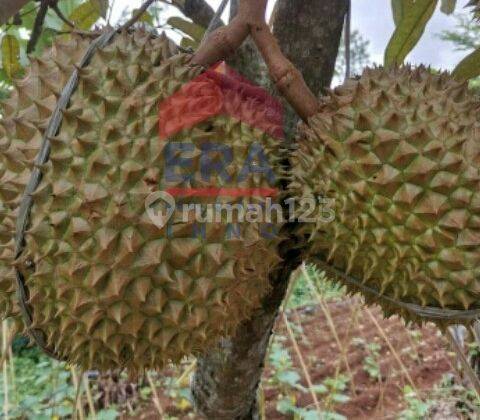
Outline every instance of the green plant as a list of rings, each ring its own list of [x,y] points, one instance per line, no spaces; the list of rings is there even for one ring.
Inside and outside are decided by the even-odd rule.
[[[402,420],[419,420],[424,419],[428,412],[431,406],[431,402],[427,401],[427,403],[419,398],[414,390],[409,386],[405,386],[403,390],[404,397],[407,404],[407,408],[401,413],[399,418]]]
[[[52,417],[63,418],[69,417],[73,414],[76,391],[72,385],[70,372],[64,363],[57,362],[40,353],[37,349],[33,349],[14,359],[15,382],[10,385],[10,410],[9,415],[13,418],[20,418],[51,419]],[[4,403],[3,384],[3,377],[0,377],[0,404]]]
[[[366,371],[371,378],[380,381],[381,379],[381,372],[380,368],[379,361],[381,346],[377,343],[371,342],[373,343],[368,343],[366,347],[367,355],[364,360],[363,365],[364,370]]]
[[[327,301],[340,299],[345,296],[345,288],[340,284],[329,279],[324,271],[319,270],[318,267],[313,264],[308,264],[306,267],[307,274],[313,282],[321,297]],[[306,277],[301,271],[297,278],[288,303],[289,309],[312,304],[318,304],[318,300],[314,295]]]
[[[340,374],[333,377],[325,379],[322,384],[325,388],[323,389],[323,393],[326,394],[329,402],[333,402],[330,405],[340,404],[348,402],[350,398],[345,394],[350,378],[346,375]]]
[[[282,344],[283,337],[276,336],[271,348],[269,355],[269,359],[272,370],[272,376],[270,377],[269,384],[279,388],[280,392],[279,399],[277,403],[277,409],[280,413],[294,415],[294,419],[300,419],[305,420],[323,418],[321,419],[340,420],[345,418],[332,410],[335,405],[347,402],[349,398],[344,392],[350,379],[345,375],[339,375],[334,378],[326,378],[322,383],[313,385],[313,392],[321,395],[332,402],[331,407],[326,411],[321,411],[298,407],[297,402],[296,392],[308,393],[309,389],[305,388],[300,382],[301,376],[295,368],[292,361],[290,353]]]

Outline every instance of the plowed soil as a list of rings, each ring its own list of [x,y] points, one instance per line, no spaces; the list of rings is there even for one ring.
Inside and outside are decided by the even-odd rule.
[[[430,391],[441,381],[443,376],[448,373],[455,375],[453,355],[448,352],[446,342],[434,325],[429,324],[422,328],[406,327],[402,321],[397,318],[384,319],[379,309],[374,307],[367,309],[356,298],[346,298],[342,301],[325,304],[326,311],[320,306],[305,307],[285,312],[289,322],[293,327],[295,339],[313,384],[320,384],[327,378],[335,377],[337,373],[350,374],[353,378],[344,392],[350,398],[348,402],[335,405],[333,410],[351,420],[370,419],[368,420],[396,419],[405,407],[403,388],[408,385],[417,390],[420,396],[428,396]],[[263,383],[265,399],[265,414],[267,420],[288,419],[292,417],[279,413],[276,409],[279,393],[278,388],[268,383],[272,373],[272,367],[267,363]],[[285,337],[284,346],[289,350],[296,370],[302,377],[302,386],[307,386],[298,355],[286,329],[284,319],[280,316],[276,328],[276,333]],[[365,368],[365,359],[369,354],[368,343],[377,343],[380,347],[377,359],[382,379],[370,377]],[[181,419],[199,418],[188,412],[181,412],[159,391],[161,405],[168,415]],[[314,408],[312,397],[307,393],[297,392],[297,406],[302,407]],[[152,405],[139,416],[140,420],[158,418],[158,413]],[[459,417],[446,406],[447,414],[440,414],[431,418],[453,420]],[[324,399],[319,395],[319,402],[323,409]],[[346,356],[348,363],[347,369],[342,353]],[[341,342],[342,351],[337,344],[337,339]],[[331,324],[329,321],[326,312],[330,315]],[[377,322],[373,321],[368,311]]]
[[[378,308],[365,309],[356,299],[347,299],[340,302],[330,303],[328,307],[337,336],[343,347],[353,379],[349,385],[347,395],[351,398],[347,403],[335,406],[335,411],[351,419],[395,419],[404,408],[403,389],[405,385],[413,386],[422,394],[427,394],[442,378],[444,374],[454,372],[452,359],[447,350],[447,344],[434,325],[430,324],[420,329],[406,328],[404,322],[395,317],[385,320]],[[301,319],[303,334],[295,334],[313,384],[320,383],[326,378],[335,376],[338,366],[343,373],[349,374],[324,310],[317,306],[313,308],[300,309],[288,315],[289,322],[296,323]],[[381,373],[381,381],[371,378],[364,368],[364,362],[369,353],[365,345],[355,344],[362,341],[367,344],[374,342],[381,346],[378,359]],[[266,389],[268,405],[267,419],[286,419],[275,410],[275,391]],[[298,405],[303,407],[312,406],[313,400],[306,394],[300,394]],[[389,341],[389,345],[367,312],[371,313]],[[277,324],[277,331],[283,335],[287,335],[282,321]],[[301,366],[295,352],[290,346],[290,351],[295,360],[297,366]],[[392,354],[391,347],[396,353]]]

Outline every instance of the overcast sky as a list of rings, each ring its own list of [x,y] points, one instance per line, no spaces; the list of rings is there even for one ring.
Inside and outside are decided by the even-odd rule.
[[[391,12],[390,0],[352,0],[353,9],[352,22],[353,29],[358,29],[363,36],[370,41],[370,54],[373,62],[381,63],[383,59],[383,53],[394,28]],[[451,44],[438,39],[438,34],[445,29],[453,29],[455,25],[455,19],[451,16],[447,16],[437,10],[428,25],[423,38],[406,60],[416,64],[424,63],[440,69],[451,69],[467,54],[464,52],[455,52]],[[139,6],[144,0],[115,0],[115,7],[114,18],[118,17],[125,8],[133,9]],[[468,0],[458,0],[457,11],[461,12]],[[216,9],[222,0],[207,0]],[[165,12],[169,14],[175,14],[176,10],[172,7]],[[269,12],[273,7],[275,0],[269,0]]]

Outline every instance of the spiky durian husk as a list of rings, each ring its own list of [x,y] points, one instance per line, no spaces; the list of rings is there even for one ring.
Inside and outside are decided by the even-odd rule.
[[[14,86],[9,98],[1,103],[0,134],[0,318],[13,318],[18,330],[21,330],[22,323],[20,318],[15,291],[15,275],[12,267],[14,250],[13,239],[16,217],[14,213],[29,177],[32,163],[38,151],[41,141],[42,133],[56,104],[57,98],[67,79],[89,44],[88,40],[76,36],[69,40],[57,39],[51,49],[47,50],[40,58],[32,58],[25,77],[14,80]]]
[[[160,141],[158,133],[158,104],[201,73],[201,68],[190,66],[188,55],[171,56],[170,43],[137,33],[116,35],[110,45],[97,53],[87,68],[81,71],[79,84],[66,111],[60,132],[51,141],[50,160],[44,165],[42,182],[35,193],[29,229],[26,234],[26,248],[17,263],[25,279],[35,328],[43,332],[49,346],[61,357],[84,368],[108,369],[122,367],[132,370],[161,367],[167,361],[178,361],[185,355],[202,353],[221,336],[232,334],[239,323],[251,315],[268,289],[268,271],[277,262],[276,239],[266,240],[260,236],[260,225],[256,223],[240,225],[240,237],[229,237],[230,226],[222,222],[205,224],[205,237],[195,237],[195,223],[182,221],[179,212],[174,213],[172,229],[159,229],[147,215],[144,202],[150,193],[171,186],[164,183],[164,148],[168,141]],[[262,174],[251,175],[239,182],[238,177],[250,145],[254,142],[262,144],[272,166],[278,166],[282,153],[279,142],[259,130],[226,116],[218,116],[174,136],[169,141],[194,143],[196,149],[192,154],[196,178],[176,186],[187,188],[218,186],[218,179],[207,183],[199,175],[200,146],[206,141],[220,141],[233,147],[232,180],[221,187],[263,187],[269,184]],[[221,201],[249,203],[262,201],[252,198]]]
[[[298,150],[293,158],[294,179],[290,186],[291,194],[298,199],[326,197],[334,200],[335,220],[330,223],[323,223],[321,208],[315,215],[317,223],[302,225],[302,231],[310,240],[310,255],[351,276],[384,296],[418,305],[462,310],[480,308],[480,187],[479,160],[480,133],[478,119],[479,104],[463,83],[456,82],[447,74],[434,75],[426,68],[403,67],[389,70],[381,68],[367,69],[362,76],[334,90],[324,101],[321,111],[302,127]],[[409,320],[417,317],[392,304],[367,295],[367,299],[381,303],[388,314],[399,313]],[[346,283],[350,290],[359,291],[356,287]]]
[[[480,20],[480,0],[472,0],[464,7],[471,7],[475,19]]]

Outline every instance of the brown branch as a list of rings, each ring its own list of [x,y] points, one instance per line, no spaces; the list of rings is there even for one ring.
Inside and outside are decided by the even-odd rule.
[[[305,121],[319,110],[319,103],[317,99],[306,84],[301,72],[284,56],[276,39],[271,32],[267,24],[263,22],[264,23],[251,26],[251,34],[269,69],[270,74],[278,89],[294,109],[301,118]]]
[[[40,36],[42,32],[45,19],[49,7],[52,3],[51,0],[42,0],[40,6],[39,10],[36,17],[31,35],[28,43],[26,53],[30,53],[34,52]]]
[[[237,16],[226,26],[218,29],[207,37],[194,55],[192,59],[193,64],[205,66],[207,67],[226,58],[237,50],[248,36],[250,32],[250,25],[260,25],[265,19],[267,0],[241,0]]]
[[[121,31],[126,29],[130,27],[138,21],[141,17],[147,10],[156,0],[146,0],[134,16],[121,26],[118,30]]]
[[[94,38],[100,36],[103,32],[102,30],[92,31],[88,31],[76,29],[61,31],[49,28],[57,35],[70,35],[74,34],[83,36],[88,37],[92,37]]]
[[[24,5],[28,3],[28,0],[0,0],[0,24],[4,24],[8,22],[8,20],[18,12]]]
[[[165,0],[160,0],[161,2],[175,7],[182,12],[185,16],[189,18],[195,23],[207,29],[215,14],[214,9],[204,0],[186,0],[182,1],[174,0],[169,1]],[[217,27],[213,28],[216,29],[221,26],[223,26],[223,22],[219,22]]]
[[[229,0],[222,0],[222,1],[211,21],[208,26],[205,33],[204,38],[205,39],[214,31],[219,28],[222,24],[221,17],[227,5]]]
[[[75,29],[75,24],[67,18],[59,8],[57,4],[55,2],[51,7],[52,9],[59,18],[68,26],[74,29]]]

